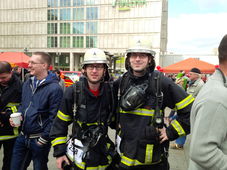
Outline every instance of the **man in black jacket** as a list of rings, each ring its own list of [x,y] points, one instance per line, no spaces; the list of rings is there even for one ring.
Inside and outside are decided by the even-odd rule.
[[[111,116],[113,106],[112,105],[111,87],[109,83],[104,81],[108,79],[108,71],[106,55],[102,50],[94,48],[96,49],[90,49],[85,53],[84,60],[82,67],[84,70],[84,78],[81,78],[80,81],[66,89],[62,104],[54,121],[51,131],[52,145],[54,148],[54,157],[56,157],[57,167],[62,170],[64,163],[69,164],[70,161],[72,166],[73,166],[75,170],[87,169],[98,170],[108,168],[111,162],[110,148],[115,146],[110,142],[107,133],[109,123],[112,121]],[[70,143],[66,144],[67,141],[68,125],[73,122],[72,136]]]
[[[14,127],[14,128],[10,126],[9,121],[10,114],[14,112],[17,112],[17,107],[19,104],[21,100],[21,96],[22,86],[21,82],[18,77],[14,74],[13,75],[12,69],[9,63],[4,61],[0,61],[0,147],[3,146],[4,148],[4,152],[3,165],[2,169],[5,170],[9,170],[10,168],[10,164],[12,153],[13,148],[15,140],[18,135],[18,127]]]
[[[150,43],[143,39],[139,39],[135,41],[134,45],[126,51],[126,61],[125,61],[127,72],[118,80],[114,84],[119,97],[119,114],[117,122],[119,122],[119,133],[117,140],[118,152],[120,152],[121,159],[119,164],[121,169],[148,170],[169,170],[169,166],[167,158],[169,141],[188,134],[190,130],[190,120],[189,122],[191,106],[194,99],[191,95],[186,94],[186,92],[178,86],[171,80],[167,78],[161,73],[157,71],[154,71],[155,65],[155,59],[154,61],[155,52],[150,47]],[[178,118],[172,122],[167,128],[164,124],[164,113],[165,107],[173,108],[177,109]]]

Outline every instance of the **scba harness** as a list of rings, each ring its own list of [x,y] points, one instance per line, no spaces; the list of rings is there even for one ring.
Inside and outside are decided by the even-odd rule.
[[[130,147],[125,147],[125,141],[129,139],[126,139],[124,135],[124,130],[121,135],[121,129],[118,129],[119,134],[116,138],[118,152],[121,156],[121,164],[130,166],[134,166],[146,164],[151,165],[149,164],[157,163],[161,161],[167,159],[168,151],[168,142],[163,143],[165,144],[160,144],[159,137],[159,132],[156,130],[165,127],[164,120],[164,112],[160,109],[163,109],[163,98],[162,87],[161,82],[163,74],[157,71],[148,74],[148,79],[146,79],[141,84],[140,80],[140,85],[145,88],[142,88],[137,85],[137,89],[134,90],[135,94],[134,93],[136,99],[132,100],[132,95],[128,95],[129,93],[133,94],[133,92],[130,88],[131,83],[134,86],[130,79],[130,75],[127,74],[123,75],[120,81],[118,90],[119,108],[120,108],[117,122],[119,123],[120,119],[120,114],[129,120],[133,118],[132,115],[135,115],[134,118],[139,120],[139,117],[149,119],[149,123],[143,127],[146,137],[139,141],[138,149],[140,150],[135,159],[134,158],[135,154],[130,156],[132,148],[128,149]],[[133,108],[125,108],[126,105],[121,104],[131,101],[136,103],[130,104],[132,105],[128,104],[128,106],[136,106]],[[143,98],[145,102],[140,102],[143,100],[137,100],[137,95],[139,93],[139,98]],[[146,103],[152,97],[152,104],[150,102]],[[125,157],[125,153],[129,153],[129,157]],[[134,139],[130,138],[129,144]],[[146,155],[147,153],[151,154],[150,157]],[[132,133],[128,128],[128,133]],[[127,96],[129,96],[130,100],[127,99]],[[154,104],[153,109],[150,107]],[[120,123],[124,124],[124,120]],[[152,149],[148,149],[148,147],[152,147]],[[123,149],[123,153],[121,153],[121,149]],[[151,109],[145,109],[143,108],[149,108]],[[151,115],[153,111],[153,117]],[[140,162],[135,162],[138,160]],[[134,149],[137,150],[137,148]]]
[[[87,105],[86,104],[86,98],[83,91],[84,87],[84,81],[82,80],[75,84],[73,88],[74,89],[74,93],[73,114],[73,129],[72,134],[70,138],[67,143],[67,155],[70,159],[72,162],[73,166],[76,164],[82,165],[86,160],[90,159],[89,156],[89,152],[101,142],[101,143],[105,142],[108,146],[105,150],[104,154],[109,155],[111,156],[114,152],[114,144],[109,138],[107,134],[108,129],[108,125],[111,123],[111,119],[113,115],[113,102],[112,85],[113,84],[109,83],[108,84],[104,82],[103,86],[104,90],[108,90],[109,91],[105,91],[106,99],[107,100],[108,100],[110,114],[109,114],[106,122],[102,122],[101,119],[101,112],[99,108],[99,119],[98,122],[91,123],[85,122],[79,122],[78,120],[78,116],[77,112],[79,107],[85,109],[86,109]],[[102,101],[104,100],[102,95],[99,107],[100,109],[101,107]],[[86,164],[85,166],[84,170],[85,168],[86,170]]]

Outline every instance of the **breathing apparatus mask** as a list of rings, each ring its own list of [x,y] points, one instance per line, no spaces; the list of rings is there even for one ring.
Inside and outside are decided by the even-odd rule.
[[[97,125],[99,126],[90,126],[81,131],[79,135],[81,137],[79,137],[81,141],[84,146],[83,150],[86,152],[88,149],[93,147],[96,146],[96,145],[102,137],[106,135],[107,131],[105,127],[101,125]]]
[[[140,107],[145,104],[146,94],[146,89],[148,88],[148,84],[147,82],[140,85],[132,86],[131,86],[122,97],[121,100],[120,105],[121,109],[125,111],[129,111],[134,110]]]

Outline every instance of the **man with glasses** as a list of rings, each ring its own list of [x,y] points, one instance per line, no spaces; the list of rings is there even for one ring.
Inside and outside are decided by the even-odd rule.
[[[114,146],[107,135],[108,127],[112,123],[113,97],[111,87],[107,80],[109,80],[107,60],[105,53],[102,50],[94,48],[86,51],[83,64],[82,65],[84,77],[80,78],[80,81],[66,89],[62,104],[54,121],[51,131],[52,145],[54,148],[54,157],[56,157],[57,167],[60,169],[66,169],[65,164],[68,164],[76,170],[85,169],[102,170],[109,168],[111,161],[110,151],[114,151]],[[73,122],[72,134],[71,138],[66,145],[67,139],[68,125]]]
[[[18,137],[15,143],[11,165],[11,170],[21,169],[26,169],[29,165],[30,161],[33,160],[33,170],[47,170],[48,156],[51,147],[49,135],[50,129],[52,125],[52,122],[56,115],[63,95],[63,91],[58,83],[58,79],[54,73],[48,71],[51,64],[51,57],[49,54],[42,52],[35,52],[30,59],[28,67],[30,71],[31,77],[24,83],[22,93],[22,99],[21,106],[19,110],[22,114],[22,118],[21,133]],[[12,120],[10,120],[11,125],[14,127]]]

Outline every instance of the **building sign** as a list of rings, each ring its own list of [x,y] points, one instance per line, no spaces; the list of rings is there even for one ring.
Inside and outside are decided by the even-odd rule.
[[[113,3],[113,5],[111,6],[115,7],[119,7],[120,12],[121,11],[130,10],[130,8],[140,6],[146,5],[146,0],[114,0]]]

